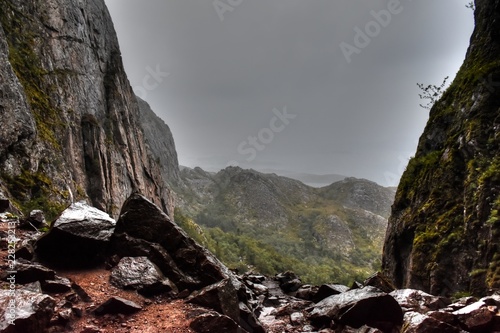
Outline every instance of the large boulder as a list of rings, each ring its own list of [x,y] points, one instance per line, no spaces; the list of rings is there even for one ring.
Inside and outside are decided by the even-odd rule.
[[[132,237],[126,234],[120,233],[122,234],[115,234],[112,241],[111,252],[121,257],[136,257],[145,256],[160,269],[163,274],[170,280],[181,290],[187,289],[191,291],[199,289],[202,284],[202,282],[196,277],[191,276],[179,269],[179,268],[174,260],[170,255],[161,245]]]
[[[312,324],[318,327],[330,325],[332,321],[339,324],[358,328],[365,325],[387,331],[401,327],[403,320],[403,313],[401,308],[394,298],[374,287],[369,286],[359,289],[351,290],[340,294],[331,296],[314,305],[310,310],[308,317]]]
[[[88,205],[83,202],[78,202],[73,204],[65,210],[62,214],[53,224],[49,232],[40,238],[35,245],[35,251],[41,260],[57,264],[61,264],[80,267],[83,265],[94,264],[103,261],[111,237],[114,231],[115,225],[115,220],[111,218],[108,214]]]
[[[207,250],[198,244],[191,238],[179,227],[159,208],[153,203],[138,193],[134,193],[127,199],[122,208],[115,230],[114,241],[124,240],[128,236],[136,239],[143,240],[151,244],[159,244],[168,254],[176,268],[199,283],[195,286],[190,286],[192,291],[218,282],[232,275],[227,268]],[[122,242],[118,245],[114,244],[113,249],[128,246]],[[156,263],[161,269],[161,265]],[[178,282],[172,279],[174,283]]]
[[[453,313],[456,315],[461,327],[466,331],[475,333],[488,332],[493,327],[496,315],[495,312],[497,310],[495,306],[493,310],[488,306],[484,306],[474,307],[474,305],[480,305],[477,303],[455,312]]]
[[[457,327],[444,322],[438,320],[425,314],[409,311],[404,316],[404,328],[403,333],[459,333],[463,331]]]
[[[121,259],[117,266],[112,271],[110,277],[110,282],[117,287],[124,289],[133,289],[144,295],[148,296],[165,292],[173,291],[177,291],[175,285],[166,278],[163,275],[156,265],[155,265],[146,257],[126,257]]]
[[[207,287],[199,291],[195,291],[192,295],[187,298],[187,302],[210,308],[220,313],[229,317],[238,323],[240,318],[239,301],[236,288],[230,279],[225,279],[225,280]]]
[[[54,299],[47,295],[27,290],[18,289],[14,291],[10,290],[0,290],[0,332],[5,333],[43,333],[47,327],[54,312],[56,303]]]
[[[450,300],[444,297],[431,295],[419,290],[409,289],[402,289],[391,292],[390,294],[400,305],[404,311],[412,311],[422,313],[426,313],[430,311],[438,310],[447,306],[451,303]]]
[[[252,333],[263,333],[265,332],[256,317],[253,311],[249,305],[249,301],[247,292],[249,292],[245,285],[233,277],[224,280],[220,282],[206,287],[199,291],[195,291],[187,298],[186,302],[203,306],[214,310],[221,314],[226,316],[232,319],[240,326]]]

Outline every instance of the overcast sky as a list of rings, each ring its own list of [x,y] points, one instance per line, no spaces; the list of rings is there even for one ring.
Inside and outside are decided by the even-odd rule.
[[[269,168],[320,174],[334,173],[370,179],[384,185],[395,185],[414,150],[428,118],[428,111],[419,107],[417,82],[440,85],[446,75],[453,78],[463,61],[473,27],[473,12],[465,7],[466,0],[216,0],[106,0],[116,28],[127,73],[136,93],[150,103],[153,109],[172,129],[181,165],[212,170],[220,169],[230,164],[257,169]]]

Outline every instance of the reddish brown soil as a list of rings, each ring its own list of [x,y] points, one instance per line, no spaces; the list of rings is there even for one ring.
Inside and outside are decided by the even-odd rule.
[[[171,333],[194,333],[189,327],[191,319],[187,317],[192,313],[199,313],[203,311],[193,305],[187,304],[182,300],[171,299],[165,296],[146,298],[133,291],[120,290],[109,283],[110,271],[103,268],[93,268],[95,269],[76,271],[55,270],[59,276],[68,278],[80,285],[89,295],[92,299],[91,303],[80,302],[73,305],[82,310],[83,314],[81,318],[75,317],[66,326],[53,325],[48,332],[69,332],[80,333],[86,328],[96,328],[94,332],[109,333],[156,333],[160,332]],[[143,307],[138,313],[126,316],[122,315],[113,315],[95,316],[91,311],[112,296],[118,296],[134,302]],[[8,254],[6,248],[0,248],[0,271],[6,269],[7,258]],[[66,294],[48,294],[56,300],[56,304],[64,303]],[[16,236],[23,240],[28,232],[16,228]],[[0,231],[7,231],[6,224],[0,220]]]
[[[159,297],[147,299],[133,291],[125,291],[117,288],[109,283],[109,278],[110,272],[102,268],[84,271],[58,272],[61,276],[67,277],[81,286],[91,297],[93,302],[87,305],[87,310],[91,310],[93,307],[105,302],[110,296],[118,296],[129,300],[143,306],[143,310],[135,314],[128,316],[114,316],[106,315],[102,317],[87,314],[72,325],[73,332],[79,332],[88,326],[95,326],[101,329],[102,333],[112,332],[123,333],[153,333],[158,332],[181,333],[190,333],[194,332],[189,328],[190,321],[187,317],[194,309],[193,305],[186,304],[181,300],[172,300],[165,297]]]

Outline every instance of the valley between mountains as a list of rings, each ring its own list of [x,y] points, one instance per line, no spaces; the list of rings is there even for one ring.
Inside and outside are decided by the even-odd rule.
[[[173,137],[168,125],[153,112],[147,102],[135,96],[124,69],[118,39],[104,0],[0,0],[0,333],[119,333],[142,332],[190,333],[425,333],[500,332],[500,91],[484,82],[497,82],[500,75],[500,0],[477,0],[467,5],[474,10],[476,25],[464,63],[453,82],[430,110],[429,122],[396,190],[362,179],[346,177],[318,189],[291,178],[231,166],[216,173],[180,167]]]
[[[379,270],[381,263],[379,254],[382,249],[390,208],[395,192],[370,181],[352,178],[348,178],[323,188],[312,188],[292,179],[234,167],[230,167],[217,173],[206,172],[199,168],[192,169],[184,168],[180,173],[185,186],[178,190],[178,206],[175,212],[175,220],[196,240],[207,247],[231,268],[236,268],[241,272],[252,270],[271,275],[287,270],[292,270],[300,275],[304,281],[315,284],[335,281],[347,284],[357,278],[362,280],[374,271]]]
[[[216,173],[205,171],[199,167],[192,169],[179,166],[173,138],[169,126],[152,111],[148,103],[139,99],[140,118],[146,143],[159,162],[161,173],[174,194],[176,205],[174,214],[175,221],[197,241],[208,248],[230,268],[237,269],[242,273],[253,270],[271,275],[288,270],[296,271],[306,282],[319,284],[331,281],[350,283],[355,279],[362,280],[381,267],[381,253],[391,207],[396,189],[383,187],[371,181],[348,177],[321,188],[314,188],[294,179],[237,167],[229,167]]]

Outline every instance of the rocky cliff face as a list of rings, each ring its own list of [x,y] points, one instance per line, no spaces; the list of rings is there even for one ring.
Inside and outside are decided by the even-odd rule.
[[[428,123],[420,139],[417,151],[401,179],[389,223],[384,252],[383,265],[385,272],[390,275],[398,287],[412,287],[440,294],[467,291],[480,294],[491,288],[500,288],[500,255],[499,251],[500,221],[500,123],[500,92],[498,83],[500,78],[500,0],[476,0],[475,20],[476,25],[465,61],[451,86],[431,110]]]
[[[137,97],[140,112],[139,115],[140,124],[144,132],[146,143],[160,166],[163,179],[171,186],[181,186],[182,182],[180,174],[178,159],[173,136],[169,126],[160,118],[156,115],[147,102]]]
[[[0,188],[25,210],[42,207],[53,217],[74,199],[90,198],[94,206],[115,215],[129,194],[135,190],[140,191],[167,210],[172,209],[159,167],[147,149],[139,121],[139,108],[124,71],[118,43],[111,19],[103,1],[59,0],[0,0],[0,111],[2,122],[0,129]]]

